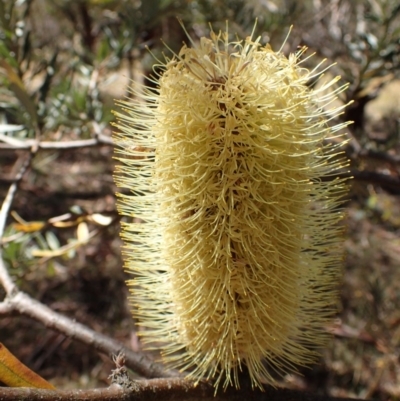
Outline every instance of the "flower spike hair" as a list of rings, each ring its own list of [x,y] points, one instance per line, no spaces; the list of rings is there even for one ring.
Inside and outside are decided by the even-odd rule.
[[[243,41],[229,42],[228,31],[216,34],[212,30],[210,38],[201,38],[199,45],[186,46],[160,66],[163,72],[155,78],[158,87],[133,89],[134,99],[120,102],[126,111],[117,112],[116,157],[120,162],[115,175],[117,186],[130,189],[130,195],[119,194],[118,210],[131,221],[122,223],[126,269],[134,275],[130,282],[133,315],[141,327],[140,334],[148,347],[161,348],[164,361],[171,367],[182,369],[191,380],[212,379],[217,386],[239,385],[238,375],[245,365],[254,386],[262,387],[262,383],[276,384],[275,376],[295,371],[297,365],[308,365],[318,358],[318,348],[327,341],[325,327],[336,311],[336,298],[342,262],[342,229],[338,223],[343,217],[341,201],[346,192],[346,180],[334,177],[348,164],[341,152],[341,132],[348,122],[332,126],[327,123],[342,113],[344,106],[328,110],[325,106],[334,100],[347,86],[336,87],[338,77],[318,89],[309,89],[308,82],[320,74],[300,66],[305,47],[288,57],[249,37]]]

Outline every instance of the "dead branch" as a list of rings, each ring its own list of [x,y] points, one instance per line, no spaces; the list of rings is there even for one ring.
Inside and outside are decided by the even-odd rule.
[[[108,136],[102,134],[98,135],[94,138],[85,140],[78,140],[58,142],[54,141],[38,141],[35,139],[29,139],[21,140],[11,137],[5,135],[0,133],[0,141],[5,143],[0,143],[0,150],[28,150],[35,146],[39,149],[48,150],[63,150],[97,146],[101,145],[105,145],[109,146],[113,144],[112,139]]]
[[[63,334],[68,337],[81,342],[109,356],[109,357],[122,351],[125,355],[127,366],[142,376],[151,378],[158,377],[176,377],[178,372],[172,371],[166,371],[162,365],[156,363],[148,358],[145,354],[138,352],[134,352],[119,342],[114,340],[107,336],[92,330],[86,326],[56,312],[23,292],[18,290],[14,294],[7,296],[3,303],[0,303],[0,313],[4,309],[7,313],[16,312],[21,315],[27,316],[41,323],[47,327]]]
[[[393,155],[387,152],[378,151],[370,149],[363,149],[354,157],[356,158],[358,157],[368,159],[373,159],[388,163],[395,166],[399,166],[400,164],[400,156],[398,155]]]
[[[283,389],[277,389],[266,385],[263,391],[247,387],[237,390],[230,388],[225,392],[219,391],[215,396],[214,389],[210,384],[204,383],[195,384],[183,379],[154,379],[149,380],[132,381],[130,390],[124,390],[120,385],[113,385],[107,388],[101,389],[79,390],[44,390],[25,388],[0,388],[0,399],[5,401],[17,399],[21,401],[72,401],[76,400],[91,401],[154,401],[158,400],[169,401],[247,401],[351,401],[355,399],[343,398],[335,398],[327,396],[320,396],[293,390]]]
[[[389,188],[396,191],[400,191],[400,178],[398,177],[373,171],[367,171],[353,170],[348,175],[353,177],[357,181],[362,181],[367,182]]]

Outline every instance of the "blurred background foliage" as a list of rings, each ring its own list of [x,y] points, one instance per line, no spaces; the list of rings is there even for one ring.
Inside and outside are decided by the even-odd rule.
[[[129,95],[128,87],[131,80],[143,81],[143,76],[151,73],[155,57],[162,59],[166,44],[176,52],[187,38],[176,17],[181,19],[193,38],[208,35],[210,23],[214,30],[224,29],[228,20],[230,32],[244,38],[251,33],[256,19],[255,35],[279,50],[293,23],[293,29],[283,49],[286,54],[305,44],[316,56],[305,63],[310,69],[323,59],[335,64],[326,74],[340,75],[350,86],[340,102],[354,101],[341,118],[355,122],[349,129],[349,142],[346,149],[355,178],[347,204],[348,216],[347,255],[339,316],[332,329],[332,340],[319,365],[299,376],[285,378],[285,386],[326,394],[388,400],[400,399],[400,109],[400,2],[394,0],[135,0],[0,0],[0,200],[4,198],[25,156],[31,156],[29,169],[20,183],[2,241],[7,266],[21,288],[49,306],[123,342],[135,349],[139,347],[128,309],[120,254],[119,221],[114,202],[113,168],[110,124],[115,100]],[[60,387],[92,387],[106,384],[111,363],[96,353],[23,317],[14,317],[0,319],[0,340],[24,362]]]

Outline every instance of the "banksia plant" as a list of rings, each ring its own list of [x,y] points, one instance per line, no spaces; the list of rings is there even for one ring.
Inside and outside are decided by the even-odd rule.
[[[130,194],[119,194],[119,212],[131,218],[121,226],[127,270],[135,276],[130,282],[133,314],[141,328],[139,333],[148,347],[160,348],[167,366],[182,369],[191,380],[213,379],[216,386],[239,385],[239,372],[246,368],[254,386],[275,382],[276,377],[296,370],[297,366],[307,365],[318,359],[318,350],[326,341],[326,326],[336,311],[338,283],[341,271],[343,230],[339,223],[343,216],[341,201],[346,191],[346,180],[335,176],[348,164],[340,150],[341,131],[347,124],[328,124],[344,109],[327,107],[347,86],[337,86],[338,77],[314,90],[308,86],[322,75],[317,69],[310,71],[300,66],[305,47],[288,57],[250,37],[243,41],[229,42],[227,31],[200,40],[160,63],[157,76],[152,78],[156,89],[145,86],[133,89],[134,99],[120,102],[125,110],[117,113],[116,156],[120,163],[116,170],[116,185],[129,189]]]

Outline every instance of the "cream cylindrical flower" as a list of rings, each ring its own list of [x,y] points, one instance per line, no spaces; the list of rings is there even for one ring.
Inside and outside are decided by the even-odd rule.
[[[159,347],[168,366],[183,369],[191,379],[213,379],[216,386],[238,385],[238,372],[246,365],[253,385],[258,386],[265,382],[274,384],[276,375],[294,371],[298,365],[307,365],[318,358],[318,349],[326,340],[326,325],[335,313],[337,292],[342,260],[341,200],[346,191],[346,181],[335,176],[347,163],[340,151],[340,130],[348,124],[329,125],[329,121],[341,113],[344,106],[328,110],[328,106],[346,86],[336,87],[338,77],[314,90],[306,86],[322,74],[316,70],[310,71],[300,66],[305,47],[288,57],[250,37],[243,41],[229,42],[227,31],[202,39],[191,48],[184,46],[179,53],[158,66],[163,71],[154,79],[157,89],[144,86],[133,90],[134,99],[122,102],[125,112],[117,113],[119,133],[115,134],[117,158],[121,162],[116,171],[116,184],[131,190],[129,195],[119,194],[119,212],[132,220],[123,224],[122,237],[125,242],[126,269],[135,276],[130,282],[133,314],[142,329],[140,333],[148,346]]]

